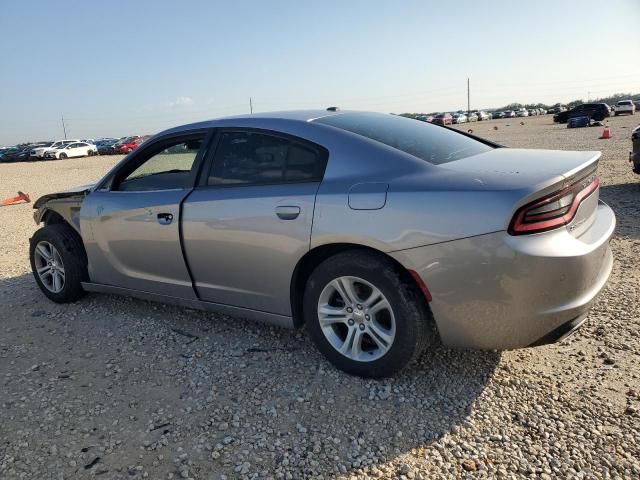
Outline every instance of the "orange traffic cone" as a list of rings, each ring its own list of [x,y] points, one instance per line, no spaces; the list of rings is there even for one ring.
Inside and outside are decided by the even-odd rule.
[[[600,138],[603,139],[610,139],[612,136],[609,126],[608,125],[604,127],[602,134]]]
[[[2,200],[1,204],[2,206],[6,206],[21,202],[22,201],[28,203],[31,201],[29,195],[24,193],[20,191],[17,191],[18,195],[14,197],[8,198],[4,200]]]

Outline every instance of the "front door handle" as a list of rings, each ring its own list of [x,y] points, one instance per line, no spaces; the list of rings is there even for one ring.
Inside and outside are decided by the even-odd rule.
[[[277,215],[280,219],[287,220],[291,220],[296,219],[299,215],[301,211],[300,207],[296,206],[278,206],[275,210]]]
[[[173,218],[173,214],[169,213],[158,213],[157,216],[158,223],[162,225],[168,225],[172,223]]]

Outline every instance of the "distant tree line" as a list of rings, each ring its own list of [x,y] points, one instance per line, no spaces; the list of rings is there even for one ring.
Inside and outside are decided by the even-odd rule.
[[[568,108],[572,108],[583,103],[606,103],[610,105],[614,105],[621,100],[626,100],[630,99],[634,101],[640,101],[640,93],[633,94],[629,93],[617,93],[609,96],[595,99],[586,100],[580,99],[574,100],[565,104],[561,103],[550,104],[538,103],[533,104],[531,103],[525,104],[517,103],[513,103],[497,108],[487,108],[482,110],[494,111],[516,110],[523,107],[529,109],[540,108],[549,109],[563,105]],[[401,113],[400,116],[412,118],[425,114],[426,113]],[[466,110],[462,109],[461,110],[457,110],[457,112],[466,113]],[[440,112],[431,112],[426,114],[427,115],[432,115]]]

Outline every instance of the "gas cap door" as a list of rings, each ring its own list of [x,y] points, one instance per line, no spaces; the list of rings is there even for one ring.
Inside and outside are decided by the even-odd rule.
[[[387,183],[377,182],[366,182],[353,185],[349,190],[348,199],[349,207],[354,210],[374,210],[381,209],[385,206],[387,194],[389,186]]]

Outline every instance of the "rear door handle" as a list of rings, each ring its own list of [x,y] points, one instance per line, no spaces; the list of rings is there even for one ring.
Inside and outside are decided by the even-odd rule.
[[[169,213],[158,213],[157,216],[158,223],[162,225],[168,225],[172,223],[173,218],[173,214]]]
[[[299,215],[301,211],[300,207],[296,206],[278,206],[275,210],[277,215],[280,219],[287,220],[291,220],[296,219]]]

